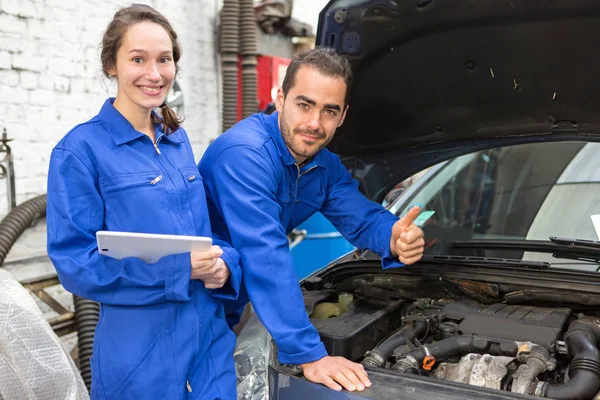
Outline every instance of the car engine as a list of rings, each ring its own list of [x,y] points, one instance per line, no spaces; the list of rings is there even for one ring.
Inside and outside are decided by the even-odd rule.
[[[310,281],[305,287],[305,306],[330,355],[342,356],[372,368],[383,368],[400,373],[417,374],[432,378],[517,393],[557,399],[592,399],[600,389],[600,353],[597,348],[600,337],[600,317],[575,313],[571,308],[499,303],[485,304],[467,298],[457,299],[434,298],[390,299],[378,293],[355,290],[343,292],[316,286],[311,288]]]

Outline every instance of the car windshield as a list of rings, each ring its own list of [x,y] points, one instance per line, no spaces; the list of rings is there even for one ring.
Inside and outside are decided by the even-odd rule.
[[[552,254],[512,249],[458,248],[452,242],[475,240],[547,240],[552,236],[599,241],[598,236],[591,217],[600,213],[600,143],[574,142],[541,142],[489,149],[457,157],[433,167],[391,206],[390,210],[397,215],[402,215],[414,204],[421,204],[424,211],[435,211],[422,227],[426,238],[426,255],[465,255],[551,262],[552,267],[588,270],[598,270],[598,263],[556,257]]]

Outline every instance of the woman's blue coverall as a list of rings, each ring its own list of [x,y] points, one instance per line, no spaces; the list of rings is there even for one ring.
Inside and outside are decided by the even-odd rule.
[[[205,236],[212,236],[202,179],[198,171],[186,131],[181,128],[169,135],[163,134],[160,125],[156,123],[156,146],[148,136],[136,130],[113,106],[114,99],[108,99],[97,116],[71,130],[52,151],[49,168],[47,217],[48,235],[48,253],[65,288],[76,295],[99,302],[101,310],[95,336],[92,364],[92,399],[236,399],[233,353],[235,338],[225,321],[222,299],[237,299],[241,278],[238,253],[222,241],[214,240],[224,251],[222,257],[231,270],[231,277],[223,289],[207,290],[201,280],[191,280],[190,253],[167,256],[150,265],[137,258],[113,259],[99,254],[95,234],[98,230]]]

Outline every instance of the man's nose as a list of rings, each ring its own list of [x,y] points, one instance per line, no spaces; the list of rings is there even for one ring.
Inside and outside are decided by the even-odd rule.
[[[320,113],[317,109],[310,114],[308,119],[306,122],[306,126],[310,129],[314,131],[318,130],[320,126]]]

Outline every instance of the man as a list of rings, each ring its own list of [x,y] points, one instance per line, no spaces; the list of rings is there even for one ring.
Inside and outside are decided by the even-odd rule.
[[[257,114],[238,123],[211,144],[198,165],[204,180],[213,230],[221,239],[225,239],[239,251],[242,261],[243,286],[239,302],[225,306],[237,316],[249,298],[257,314],[276,342],[280,363],[301,365],[306,378],[337,390],[360,391],[371,385],[363,366],[340,357],[328,356],[316,330],[307,316],[301,291],[294,270],[286,234],[317,211],[325,215],[346,238],[357,247],[369,249],[381,255],[384,267],[398,261],[410,265],[422,257],[424,243],[422,231],[412,223],[421,210],[416,207],[400,220],[379,205],[366,199],[359,191],[357,183],[346,170],[337,156],[324,149],[344,120],[348,107],[351,72],[348,62],[331,50],[318,48],[295,57],[288,68],[282,87],[278,92],[276,102],[277,112],[271,115]]]

